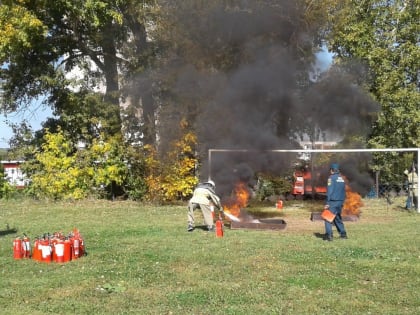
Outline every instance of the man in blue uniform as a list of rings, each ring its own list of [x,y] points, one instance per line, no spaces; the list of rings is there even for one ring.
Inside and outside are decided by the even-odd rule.
[[[326,233],[324,239],[328,241],[332,241],[333,237],[332,224],[334,224],[342,239],[347,239],[347,234],[342,220],[341,213],[344,202],[346,195],[345,186],[345,182],[339,171],[339,164],[333,163],[330,167],[330,175],[328,179],[327,192],[327,199],[326,206],[335,216],[333,222],[329,222],[325,219],[325,229]]]

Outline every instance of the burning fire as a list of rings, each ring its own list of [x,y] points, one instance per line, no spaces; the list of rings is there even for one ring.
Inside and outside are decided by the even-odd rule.
[[[362,201],[361,200],[361,196],[357,193],[352,191],[350,187],[346,183],[346,199],[343,206],[343,215],[354,215],[358,216],[360,213],[360,209],[363,205]]]
[[[246,187],[245,183],[241,182],[238,182],[235,187],[232,195],[228,200],[224,202],[223,209],[225,213],[231,214],[236,217],[239,217],[241,209],[247,206],[248,201],[250,195]]]

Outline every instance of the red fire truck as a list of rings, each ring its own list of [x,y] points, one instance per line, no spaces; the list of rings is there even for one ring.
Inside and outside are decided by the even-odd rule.
[[[293,196],[298,199],[307,196],[325,196],[327,192],[327,187],[323,182],[327,182],[322,180],[321,172],[314,171],[315,176],[313,178],[311,171],[305,169],[302,170],[295,170],[293,175],[294,177],[292,193]]]

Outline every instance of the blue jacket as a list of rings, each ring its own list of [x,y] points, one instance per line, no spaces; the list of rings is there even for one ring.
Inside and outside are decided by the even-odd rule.
[[[346,196],[345,187],[345,182],[342,176],[338,173],[333,173],[335,174],[330,175],[328,179],[327,194],[327,201],[344,201]]]

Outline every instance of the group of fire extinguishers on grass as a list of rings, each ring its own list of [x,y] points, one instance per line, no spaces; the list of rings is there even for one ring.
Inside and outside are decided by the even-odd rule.
[[[187,216],[188,220],[188,224],[187,231],[191,232],[195,229],[195,225],[194,210],[201,209],[203,215],[204,221],[205,229],[210,232],[215,232],[216,237],[223,237],[223,223],[222,214],[228,217],[234,221],[238,221],[239,219],[232,215],[223,211],[220,199],[215,192],[215,183],[211,180],[203,183],[199,183],[194,190],[192,198],[188,201],[188,212]],[[215,208],[217,208],[219,213],[216,221],[214,224],[215,214]]]
[[[32,247],[30,238],[25,233],[22,237],[18,237],[13,240],[13,255],[14,259],[31,259],[42,262],[49,263],[53,262],[60,263],[65,263],[79,258],[86,255],[85,243],[83,238],[78,229],[75,228],[65,236],[62,232],[56,232],[52,234],[46,233],[39,237],[35,237]]]

